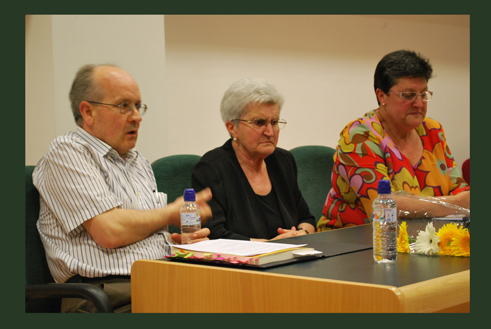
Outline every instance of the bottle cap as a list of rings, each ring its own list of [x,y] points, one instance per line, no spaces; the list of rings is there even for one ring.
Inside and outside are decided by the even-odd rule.
[[[390,194],[391,192],[391,185],[389,180],[380,180],[378,184],[378,188],[377,190],[378,194]]]
[[[195,195],[195,190],[193,189],[185,189],[184,192],[184,201],[194,201],[196,200]]]

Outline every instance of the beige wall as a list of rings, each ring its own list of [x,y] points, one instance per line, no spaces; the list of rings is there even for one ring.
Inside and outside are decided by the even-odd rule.
[[[430,58],[436,77],[430,81],[429,87],[434,93],[434,98],[428,106],[428,115],[440,121],[444,126],[451,149],[460,165],[469,155],[470,79],[470,39],[469,16],[356,16],[352,15],[290,16],[198,16],[165,16],[167,83],[166,87],[169,133],[169,153],[190,153],[201,154],[223,143],[228,136],[219,114],[219,105],[224,92],[232,82],[244,77],[261,77],[272,81],[284,95],[286,100],[281,116],[288,121],[287,127],[281,131],[279,146],[288,149],[301,145],[314,144],[336,146],[341,130],[348,122],[377,107],[373,86],[373,74],[377,63],[388,52],[404,48],[417,51]]]
[[[51,16],[36,16],[34,19],[30,17],[26,18],[26,38],[25,83],[26,92],[25,101],[25,129],[26,133],[25,144],[25,159],[26,165],[35,164],[45,151],[50,141],[56,137],[56,119],[54,95],[54,73],[52,44],[51,21]]]
[[[167,133],[161,129],[166,121],[164,89],[165,81],[165,50],[164,15],[37,15],[27,17],[26,30],[26,164],[35,164],[43,155],[52,139],[57,136],[76,129],[68,97],[70,87],[76,72],[81,66],[91,63],[110,63],[118,65],[128,71],[139,83],[142,98],[151,110],[144,117],[144,127],[139,134],[138,149],[149,158],[155,158],[167,152]],[[158,152],[154,145],[159,145]]]
[[[26,37],[26,164],[35,164],[54,137],[75,127],[69,110],[68,91],[76,69],[87,62],[115,62],[132,74],[140,84],[143,100],[150,108],[142,123],[138,148],[151,162],[165,155],[184,153],[201,154],[222,144],[228,136],[219,114],[219,104],[224,91],[234,81],[244,77],[262,77],[272,81],[284,95],[286,100],[281,116],[289,122],[281,133],[279,146],[288,149],[301,145],[313,144],[335,146],[341,129],[349,122],[377,106],[373,88],[373,71],[381,57],[391,51],[404,48],[417,51],[430,58],[436,77],[430,80],[429,87],[435,95],[428,107],[428,115],[440,121],[444,126],[451,149],[459,165],[469,156],[470,126],[470,16],[377,16],[355,15],[283,16],[255,15],[219,16],[205,15],[151,16],[34,16],[28,25]],[[40,105],[39,95],[44,95]]]

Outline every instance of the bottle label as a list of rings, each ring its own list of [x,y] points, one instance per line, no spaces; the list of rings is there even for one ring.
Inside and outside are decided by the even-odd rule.
[[[397,209],[393,208],[383,208],[381,209],[374,209],[373,212],[373,220],[380,221],[392,222],[397,221]]]
[[[199,212],[195,212],[197,213],[185,213],[181,214],[181,225],[192,226],[196,225],[200,225],[200,216]]]

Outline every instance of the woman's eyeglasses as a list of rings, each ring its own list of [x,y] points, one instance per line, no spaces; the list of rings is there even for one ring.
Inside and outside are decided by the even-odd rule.
[[[405,101],[412,101],[410,102],[416,101],[417,97],[420,96],[423,102],[427,102],[431,100],[432,98],[433,92],[429,91],[424,92],[420,94],[419,93],[407,91],[403,92],[396,92],[392,91],[396,94],[399,95],[400,98]]]
[[[284,120],[276,119],[269,121],[265,119],[244,120],[242,119],[235,119],[231,121],[240,121],[245,122],[251,124],[253,128],[257,129],[261,129],[265,127],[267,127],[268,123],[270,123],[273,129],[280,129],[284,128],[287,122]]]

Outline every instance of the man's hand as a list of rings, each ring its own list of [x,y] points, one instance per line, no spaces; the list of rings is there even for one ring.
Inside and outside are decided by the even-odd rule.
[[[210,188],[206,188],[196,194],[196,203],[200,208],[201,223],[206,223],[212,216],[212,212],[210,207],[207,202],[211,200],[212,198],[212,194]],[[208,233],[206,236],[210,233],[208,229]]]
[[[210,234],[210,230],[207,228],[202,228],[193,234],[192,240],[189,242],[194,243],[202,241],[209,240],[207,236]],[[177,233],[173,233],[171,236],[172,240],[177,244],[181,244],[181,235]]]
[[[146,210],[119,209],[115,208],[98,215],[93,218],[86,221],[82,224],[98,245],[104,248],[112,249],[117,248],[131,244],[141,240],[163,227],[173,224],[179,227],[180,223],[180,208],[184,202],[182,196],[165,207]],[[207,188],[197,194],[197,202],[201,210],[201,219],[205,222],[210,218],[212,213],[210,208],[207,203],[212,197],[211,190]],[[197,235],[197,240],[207,237],[211,232],[207,229]],[[180,235],[177,239],[181,242]]]
[[[206,223],[212,216],[212,212],[210,206],[206,203],[212,198],[212,194],[210,188],[206,188],[196,194],[196,203],[200,209],[200,215],[202,224]],[[182,195],[173,202],[167,205],[168,208],[172,208],[172,212],[176,215],[172,217],[170,224],[180,227],[180,209],[184,203],[184,199]]]

